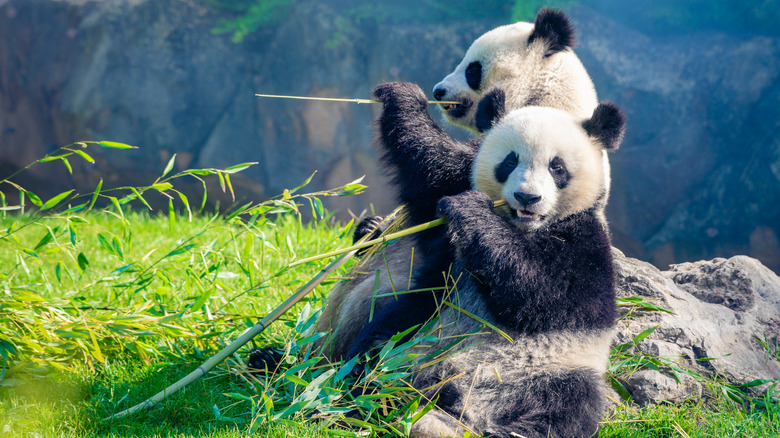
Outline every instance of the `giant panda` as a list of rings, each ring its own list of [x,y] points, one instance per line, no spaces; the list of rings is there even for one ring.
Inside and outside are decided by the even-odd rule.
[[[440,100],[456,100],[462,103],[456,106],[440,105],[448,121],[475,131],[487,131],[492,121],[508,110],[533,104],[559,108],[585,118],[590,115],[598,103],[591,79],[572,49],[575,43],[572,25],[564,13],[550,9],[541,9],[533,23],[522,22],[493,29],[474,41],[456,70],[434,87],[434,97]],[[337,286],[329,295],[324,311],[317,324],[317,330],[330,334],[323,341],[323,354],[333,361],[346,357],[358,334],[369,320],[369,316],[396,300],[386,295],[409,288],[413,272],[420,268],[421,254],[433,248],[415,248],[415,238],[398,239],[374,257],[364,258],[353,272],[353,279]],[[409,113],[384,113],[379,124],[388,127],[379,133],[380,143],[392,148],[395,140],[384,134],[395,129],[408,133],[404,141],[411,143],[430,141],[445,150],[467,150],[475,154],[479,141],[456,142],[446,134],[424,109],[417,108]],[[376,236],[390,221],[374,215],[360,223],[355,231],[355,240],[373,232]],[[433,219],[435,193],[423,194],[432,202],[421,211],[412,206],[407,224],[412,225]],[[462,166],[452,171],[458,172],[462,182],[457,188],[451,186],[446,194],[454,194],[470,188],[468,181],[468,166]],[[415,178],[412,174],[408,182],[391,164],[390,173],[399,188],[412,184]],[[429,281],[439,285],[444,275],[429,268],[425,273],[418,273],[415,277],[430,274]],[[410,198],[401,192],[398,200],[408,204]],[[604,167],[606,182],[609,177],[609,166]],[[479,74],[475,73],[477,63]]]
[[[425,414],[412,428],[412,437],[462,436],[464,431],[496,437],[594,437],[605,403],[603,379],[615,322],[616,302],[610,239],[597,209],[606,183],[602,169],[602,152],[619,148],[626,120],[615,104],[601,103],[586,120],[556,108],[527,107],[510,111],[484,136],[478,148],[443,151],[407,143],[388,153],[397,166],[410,166],[421,176],[408,188],[421,196],[431,192],[436,213],[448,221],[442,239],[454,249],[451,277],[459,279],[446,298],[453,306],[441,306],[436,342],[426,350],[434,352],[471,333],[448,357],[420,365],[412,384],[430,399],[438,396],[437,409]],[[386,328],[415,311],[429,298],[424,294],[402,295],[362,330],[359,340],[379,341],[387,339]],[[419,111],[425,96],[400,83],[379,87],[377,95],[389,111]],[[469,166],[468,184],[474,189],[441,196],[444,187],[460,188],[463,182],[459,167]],[[421,269],[439,262],[426,257]],[[492,208],[495,200],[505,200],[506,206]],[[426,160],[427,154],[436,157],[435,161]]]

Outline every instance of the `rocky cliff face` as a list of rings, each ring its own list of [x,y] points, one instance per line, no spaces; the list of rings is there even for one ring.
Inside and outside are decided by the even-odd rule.
[[[359,212],[373,203],[379,213],[388,211],[396,204],[377,165],[371,127],[376,108],[366,105],[257,99],[255,93],[366,98],[374,85],[385,80],[412,80],[428,90],[453,68],[475,36],[501,23],[483,21],[419,25],[394,25],[365,20],[345,27],[340,12],[321,2],[298,1],[295,10],[279,23],[250,35],[239,45],[211,32],[222,14],[201,0],[0,0],[0,173],[4,174],[37,158],[55,146],[82,139],[107,139],[138,145],[142,149],[102,155],[96,165],[77,169],[72,177],[54,164],[31,171],[20,182],[45,195],[59,192],[63,184],[91,190],[101,176],[109,185],[150,183],[174,152],[180,167],[223,167],[246,161],[259,161],[237,182],[243,195],[254,200],[298,185],[317,169],[312,189],[338,186],[365,174],[370,188],[366,194],[330,206]],[[670,263],[739,254],[755,256],[776,271],[780,270],[780,104],[780,38],[710,33],[663,37],[645,35],[584,8],[572,10],[580,41],[577,52],[593,76],[600,98],[614,100],[631,117],[623,149],[612,155],[613,187],[608,214],[617,248],[662,267]]]

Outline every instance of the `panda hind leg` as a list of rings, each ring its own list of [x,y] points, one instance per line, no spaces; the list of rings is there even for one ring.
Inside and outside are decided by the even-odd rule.
[[[503,391],[501,397],[509,408],[500,410],[500,414],[490,419],[484,430],[485,435],[493,437],[508,437],[520,435],[527,437],[580,437],[584,438],[597,437],[599,422],[604,412],[605,402],[603,379],[595,372],[587,368],[580,368],[518,382],[513,390]]]
[[[268,373],[273,374],[279,367],[284,356],[282,352],[273,348],[266,347],[264,348],[255,348],[251,350],[247,363],[247,368],[250,373],[254,375]]]

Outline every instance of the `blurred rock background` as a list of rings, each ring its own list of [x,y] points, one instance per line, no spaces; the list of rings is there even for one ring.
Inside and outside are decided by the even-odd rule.
[[[45,199],[70,187],[89,192],[104,177],[104,187],[152,182],[175,152],[178,167],[225,167],[247,161],[260,162],[233,180],[238,193],[246,200],[260,200],[301,184],[316,169],[310,190],[339,186],[366,174],[366,194],[330,202],[342,219],[373,206],[378,213],[387,213],[396,202],[377,164],[377,154],[371,143],[376,106],[255,98],[254,93],[367,98],[372,87],[381,81],[412,81],[429,90],[455,67],[471,42],[483,32],[517,18],[531,20],[542,2],[497,1],[357,2],[337,0],[0,0],[0,178],[56,148],[76,140],[112,140],[140,146],[135,151],[102,151],[96,163],[68,172],[55,162],[38,166],[15,180]],[[594,79],[600,98],[615,101],[630,117],[623,149],[612,155],[613,185],[608,214],[618,249],[665,269],[667,264],[747,254],[780,273],[780,27],[780,5],[773,1],[695,0],[678,7],[670,0],[653,2],[570,0],[551,3],[564,9],[576,23],[579,44],[576,50]],[[226,204],[232,200],[215,192],[209,198]],[[0,188],[12,200],[9,185]]]

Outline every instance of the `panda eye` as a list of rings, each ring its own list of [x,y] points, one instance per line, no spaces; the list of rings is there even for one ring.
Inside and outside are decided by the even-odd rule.
[[[496,180],[500,183],[505,183],[509,176],[514,170],[518,164],[518,155],[514,152],[510,152],[504,159],[503,161],[496,166],[495,170],[495,174]]]
[[[556,185],[559,189],[565,188],[570,179],[570,175],[567,169],[563,160],[559,157],[555,157],[549,164],[549,169],[554,181]]]
[[[482,77],[482,66],[480,62],[476,61],[468,65],[465,73],[467,84],[474,90],[478,90],[480,86]]]

